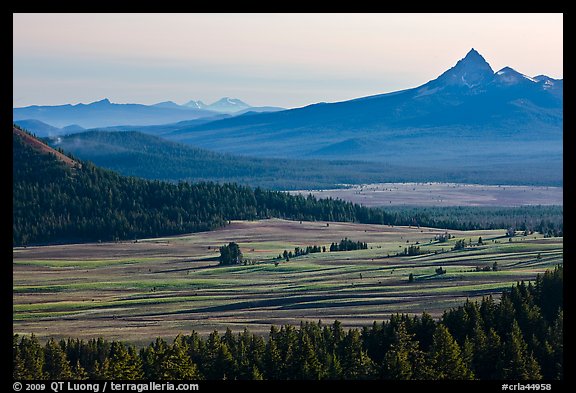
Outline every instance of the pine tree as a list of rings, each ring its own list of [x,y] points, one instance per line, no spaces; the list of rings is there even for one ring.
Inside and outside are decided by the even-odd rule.
[[[154,343],[152,343],[147,347],[143,348],[140,352],[140,357],[142,360],[142,365],[145,378],[153,380],[160,380],[162,375],[161,364],[168,350],[168,345],[163,339],[157,338]]]
[[[282,357],[276,343],[276,339],[271,332],[268,342],[266,346],[265,359],[265,365],[264,374],[266,379],[275,380],[281,379],[282,373]],[[271,329],[275,329],[274,327]]]
[[[336,353],[332,352],[328,357],[327,366],[326,378],[331,380],[342,379],[342,369],[340,361]]]
[[[220,255],[219,260],[221,265],[226,265],[241,264],[243,260],[243,255],[238,244],[234,242],[230,242],[229,244],[224,246],[220,247]]]
[[[415,334],[415,340],[419,342],[420,349],[425,352],[427,352],[432,344],[432,340],[434,332],[436,327],[436,322],[429,313],[423,312],[422,316],[418,319],[415,315],[414,321],[415,319],[413,330]]]
[[[471,370],[471,374],[474,374],[473,369],[474,346],[473,345],[471,340],[467,337],[466,336],[463,344],[462,347],[462,357],[464,364],[467,369]]]
[[[78,360],[73,368],[73,375],[72,379],[77,380],[85,380],[89,378],[89,376],[87,372],[82,366],[80,363],[80,360]]]
[[[133,347],[126,348],[124,344],[120,342],[114,341],[111,345],[109,357],[109,364],[105,375],[107,379],[114,379],[135,380],[143,378],[142,360],[138,355]]]
[[[263,371],[265,367],[264,360],[264,356],[266,348],[266,344],[263,338],[254,334],[251,334],[248,350],[249,363],[254,367],[263,375]],[[246,335],[248,332],[246,329]]]
[[[65,353],[60,346],[54,339],[50,339],[45,345],[44,356],[45,359],[44,364],[44,373],[48,379],[57,380],[73,379],[73,371]]]
[[[374,364],[363,348],[359,332],[355,329],[350,329],[343,340],[341,360],[342,374],[343,379],[369,379],[373,376]]]
[[[436,329],[433,336],[433,340],[429,355],[429,359],[431,367],[434,373],[434,378],[442,380],[446,379],[449,380],[473,379],[473,373],[467,368],[463,358],[461,350],[458,344],[444,325],[439,324]]]
[[[553,347],[547,339],[541,341],[533,333],[529,340],[527,340],[528,348],[533,351],[534,357],[540,366],[541,368],[542,379],[548,380],[555,379],[557,372],[556,366],[557,366]]]
[[[109,358],[106,357],[103,362],[96,361],[94,365],[94,368],[92,374],[92,378],[98,380],[110,379],[109,378],[110,373],[109,370],[110,366],[110,362]]]
[[[414,334],[409,334],[406,329],[405,323],[401,322],[394,332],[394,338],[389,350],[386,352],[381,369],[381,374],[385,379],[408,380],[412,379],[415,365],[414,360],[421,353],[418,347],[418,343],[414,339]]]
[[[232,356],[235,361],[236,369],[230,374],[230,378],[242,380],[247,380],[252,379],[253,370],[254,368],[248,353],[247,346],[244,339],[240,338],[236,345],[232,346],[226,342],[227,346],[231,347],[231,352]]]
[[[44,375],[43,369],[44,367],[44,350],[40,344],[36,336],[33,334],[29,337],[23,335],[13,354],[14,368],[14,379],[28,380],[43,379]],[[14,335],[13,346],[17,340],[18,336]]]
[[[298,348],[296,356],[297,358],[297,363],[301,366],[298,375],[294,375],[295,379],[313,380],[317,380],[321,379],[323,375],[322,371],[322,367],[318,359],[317,354],[306,331],[301,328],[299,334],[300,335]]]
[[[528,352],[528,348],[518,324],[516,320],[513,320],[512,327],[503,344],[503,355],[500,366],[502,379],[515,380],[536,380],[542,378],[540,368],[532,354]]]
[[[558,314],[556,319],[552,325],[549,331],[549,339],[551,346],[553,350],[554,368],[555,369],[554,374],[549,377],[560,380],[563,379],[563,360],[564,356],[563,349],[563,312],[561,309]]]
[[[160,360],[160,372],[159,379],[164,380],[192,380],[199,379],[199,376],[197,368],[188,355],[186,345],[179,334],[175,339],[172,345],[170,345]]]
[[[206,343],[204,358],[202,365],[204,377],[209,380],[218,380],[227,379],[234,376],[235,366],[234,360],[227,345],[221,339],[217,331],[215,331],[210,334]]]
[[[221,343],[218,353],[214,372],[218,376],[217,379],[224,379],[222,380],[230,379],[234,379],[235,375],[236,366],[235,361],[226,343]]]
[[[251,380],[264,380],[263,374],[260,371],[256,365],[252,366]]]
[[[18,341],[19,336],[17,334],[13,334],[13,345],[12,349],[13,361],[12,365],[13,367],[13,378],[19,380],[26,379],[25,376],[26,372],[23,358],[21,355],[20,347],[19,346]]]

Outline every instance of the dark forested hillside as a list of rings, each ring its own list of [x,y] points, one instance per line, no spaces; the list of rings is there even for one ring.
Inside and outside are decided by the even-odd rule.
[[[87,341],[71,338],[59,342],[51,340],[42,345],[35,336],[13,336],[13,379],[82,379],[223,380],[246,380],[267,379],[272,380],[365,379],[412,380],[563,380],[563,267],[559,267],[538,277],[534,284],[521,282],[504,293],[499,303],[490,297],[449,310],[437,321],[425,313],[420,316],[394,315],[387,321],[362,328],[345,330],[338,321],[328,324],[302,322],[299,328],[288,325],[279,328],[272,326],[267,340],[246,331],[236,334],[229,329],[223,334],[215,331],[207,337],[200,337],[196,332],[176,337],[171,343],[159,338],[140,350],[130,344],[98,338]]]
[[[173,184],[121,176],[113,172],[99,168],[88,162],[74,168],[62,164],[51,155],[39,152],[15,132],[13,138],[13,244],[18,245],[38,243],[127,239],[167,235],[208,230],[222,226],[230,219],[252,219],[270,217],[292,218],[303,220],[329,220],[354,221],[358,207],[341,201],[327,200],[319,201],[312,197],[298,197],[279,192],[266,191],[230,184],[201,183],[193,184],[185,183]]]

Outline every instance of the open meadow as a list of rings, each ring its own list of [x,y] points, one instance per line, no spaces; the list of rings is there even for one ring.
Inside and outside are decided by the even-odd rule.
[[[469,184],[430,182],[406,182],[404,183],[386,183],[354,185],[348,188],[306,191],[290,191],[294,194],[313,195],[319,198],[337,198],[354,203],[358,203],[368,207],[389,206],[505,206],[546,205],[563,205],[563,187],[543,186]]]
[[[519,232],[510,242],[505,230],[448,231],[453,237],[443,243],[436,239],[447,231],[440,229],[328,222],[304,222],[272,219],[257,221],[235,221],[219,230],[175,237],[140,240],[136,242],[98,243],[20,248],[13,249],[13,333],[33,333],[41,339],[75,337],[86,339],[101,336],[145,345],[158,336],[171,339],[179,333],[223,331],[228,327],[237,331],[247,328],[254,333],[267,335],[271,324],[297,324],[306,320],[330,323],[337,319],[347,327],[359,327],[389,318],[392,313],[420,314],[425,311],[438,318],[447,308],[461,304],[468,298],[478,299],[491,293],[496,295],[519,280],[534,280],[537,274],[563,262],[563,238],[546,238],[536,233],[525,236]],[[315,253],[284,260],[275,259],[286,250],[315,245],[327,248],[345,238],[368,243],[367,250]],[[219,247],[229,242],[238,242],[248,263],[244,265],[218,267]],[[420,247],[420,255],[397,255],[410,246]],[[466,248],[459,250],[452,250],[458,240],[465,240]],[[435,273],[441,267],[447,271],[444,275]]]

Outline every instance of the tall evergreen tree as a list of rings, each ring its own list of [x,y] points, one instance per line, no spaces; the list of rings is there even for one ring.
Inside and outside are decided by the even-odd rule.
[[[194,380],[199,379],[200,376],[197,369],[197,366],[193,363],[188,354],[186,344],[179,335],[165,352],[160,361],[160,380]]]
[[[73,375],[72,379],[77,380],[85,380],[89,378],[89,374],[88,373],[81,364],[79,359],[77,360],[72,370],[73,374]]]
[[[109,357],[109,364],[105,374],[105,378],[110,379],[136,380],[143,378],[142,361],[133,347],[127,348],[122,342],[114,341],[111,345]]]
[[[314,380],[322,379],[324,374],[315,349],[311,342],[309,335],[301,327],[296,357],[296,361],[300,366],[298,373],[294,377],[295,379]]]
[[[44,364],[44,373],[48,379],[59,380],[72,379],[74,375],[69,361],[68,360],[66,354],[55,340],[51,339],[45,345],[44,355],[45,359]]]
[[[373,377],[374,370],[374,366],[373,362],[367,354],[363,347],[358,330],[349,330],[345,336],[342,343],[341,361],[342,375],[343,379],[369,379]]]
[[[436,329],[433,336],[433,340],[429,355],[429,359],[431,367],[434,373],[434,379],[461,380],[473,379],[474,376],[470,369],[467,368],[462,356],[462,352],[458,344],[444,325],[439,324]]]
[[[221,265],[229,265],[238,264],[242,263],[243,259],[243,255],[238,244],[234,242],[230,242],[229,244],[224,246],[220,247],[220,255],[219,260]]]
[[[275,380],[281,379],[282,375],[282,357],[280,352],[276,343],[276,338],[271,334],[267,343],[266,348],[264,364],[265,364],[264,373],[266,379]],[[271,329],[275,329],[274,327]]]
[[[45,376],[43,371],[45,358],[44,355],[44,350],[40,344],[36,336],[32,334],[31,336],[22,336],[19,343],[14,350],[14,379],[29,380],[41,379]],[[18,336],[15,336],[16,340],[12,342],[14,346]]]
[[[381,374],[385,379],[406,380],[413,379],[414,369],[416,365],[415,360],[418,356],[422,356],[422,352],[418,349],[418,342],[414,340],[414,334],[409,334],[406,329],[405,323],[402,323],[395,329],[393,342],[389,349],[386,353],[383,361]]]
[[[507,335],[503,343],[503,354],[500,366],[501,374],[501,379],[526,380],[534,380],[541,379],[542,375],[538,364],[531,353],[528,352],[528,348],[518,324],[515,319],[512,325],[512,329]]]

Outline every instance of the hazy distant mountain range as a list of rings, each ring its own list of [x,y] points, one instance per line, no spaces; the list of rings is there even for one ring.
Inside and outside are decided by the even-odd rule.
[[[107,99],[102,100],[88,104],[49,106],[31,106],[19,108],[13,108],[13,118],[16,123],[24,127],[21,121],[37,120],[56,128],[61,128],[73,125],[85,128],[92,128],[125,125],[141,126],[171,123],[202,118],[207,118],[222,114],[239,115],[248,112],[268,112],[281,110],[285,108],[267,106],[263,107],[253,107],[238,99],[225,97],[207,106],[200,101],[191,101],[182,106],[170,101],[161,102],[153,105],[133,104],[120,104],[112,103]],[[27,123],[38,128],[29,130],[35,132],[43,128],[50,129],[38,123]],[[58,130],[51,131],[60,134],[68,131]]]
[[[208,105],[199,100],[192,100],[182,105],[178,105],[172,101],[166,101],[154,105],[155,107],[159,107],[177,109],[195,109],[208,110],[213,112],[229,114],[242,114],[251,111],[259,113],[262,112],[270,112],[284,110],[285,108],[270,106],[254,107],[236,98],[225,97],[213,103]]]
[[[180,105],[168,101],[149,106],[134,104],[113,104],[106,100],[86,105],[14,108],[15,122],[34,132],[31,126],[44,127],[43,134],[59,135],[96,127],[110,131],[138,131],[209,150],[238,155],[269,158],[353,160],[386,163],[395,167],[430,168],[443,171],[442,179],[461,178],[465,172],[468,182],[474,182],[474,172],[485,182],[490,182],[490,174],[501,181],[508,179],[516,184],[518,176],[528,182],[561,184],[563,168],[563,81],[543,75],[527,76],[509,67],[494,72],[488,62],[473,48],[466,56],[434,80],[414,88],[335,103],[320,103],[290,110],[266,107],[254,108],[236,99],[224,98],[208,106],[197,100]],[[75,124],[72,129],[50,130],[50,126],[62,127]],[[25,126],[21,120],[36,119]],[[39,120],[51,126],[39,124]]]

